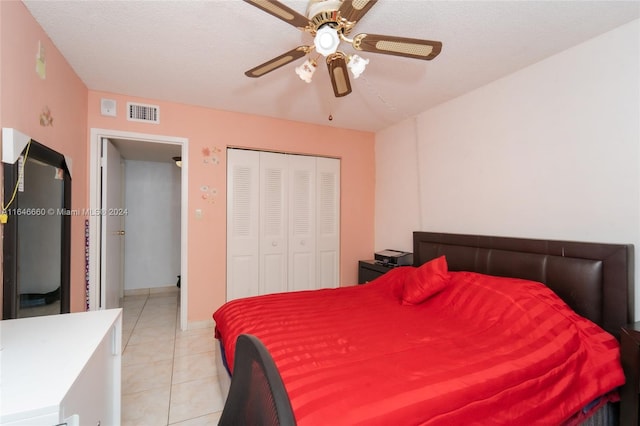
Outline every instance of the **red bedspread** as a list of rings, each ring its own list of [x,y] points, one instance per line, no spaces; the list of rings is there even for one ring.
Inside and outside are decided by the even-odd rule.
[[[541,284],[517,279],[491,277],[470,272],[451,272],[447,288],[419,305],[403,305],[400,301],[404,276],[412,267],[402,267],[391,271],[369,284],[344,288],[269,295],[231,301],[215,312],[216,336],[222,340],[229,365],[233,367],[235,340],[240,333],[257,335],[270,351],[280,371],[299,425],[416,425],[497,424],[548,425],[561,424],[593,400],[624,383],[617,341],[594,324],[576,314],[550,290]]]

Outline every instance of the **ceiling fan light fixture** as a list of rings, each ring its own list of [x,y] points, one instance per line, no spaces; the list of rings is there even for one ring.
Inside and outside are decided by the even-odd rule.
[[[369,59],[365,59],[357,55],[351,55],[347,65],[353,76],[356,80],[364,71],[369,62]]]
[[[285,5],[283,0],[244,0],[244,1],[314,37],[313,44],[299,46],[244,73],[249,77],[259,77],[307,55],[314,49],[318,55],[295,68],[295,72],[303,81],[310,83],[317,66],[316,62],[321,56],[325,57],[334,94],[338,98],[350,94],[352,90],[349,74],[358,79],[370,61],[357,55],[348,55],[339,49],[342,42],[349,45],[358,52],[369,52],[425,60],[433,60],[442,50],[442,42],[389,35],[362,33],[351,36],[354,27],[368,12],[376,4],[378,0],[305,0],[308,4],[306,16]]]
[[[317,30],[314,40],[314,44],[317,52],[321,54],[325,57],[336,52],[340,42],[340,39],[337,30],[333,28],[329,25],[325,25]]]
[[[339,10],[342,5],[343,1],[341,0],[310,0],[307,7],[306,14],[310,21],[313,20],[313,17],[323,12],[328,12],[330,13]]]
[[[308,83],[312,82],[312,77],[316,70],[317,66],[315,60],[307,59],[304,63],[294,69],[296,73],[300,78],[300,79]]]

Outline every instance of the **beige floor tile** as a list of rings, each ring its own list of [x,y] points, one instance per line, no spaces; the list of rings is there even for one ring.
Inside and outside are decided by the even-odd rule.
[[[197,336],[205,337],[214,336],[214,330],[215,330],[213,326],[209,327],[199,328],[184,330],[185,331],[178,329],[176,332],[176,338],[186,337]]]
[[[149,293],[149,289],[147,288],[139,288],[137,289],[126,289],[124,292],[125,300],[130,299],[135,299],[139,297],[144,297],[144,298],[148,297]]]
[[[156,305],[154,306],[147,306],[142,310],[141,314],[141,318],[143,318],[151,315],[152,316],[162,315],[171,316],[175,316],[178,308],[174,305]]]
[[[215,352],[205,352],[203,353],[193,354],[174,358],[172,383],[175,384],[181,383],[198,379],[202,379],[210,377],[217,377],[217,369],[215,363]]]
[[[138,320],[139,316],[137,314],[135,317],[131,317],[123,318],[123,322],[122,326],[123,330],[126,330],[130,331],[134,329]]]
[[[124,330],[123,328],[122,333],[122,344],[121,346],[122,348],[123,353],[127,345],[133,331],[133,329],[131,330]]]
[[[139,329],[161,327],[165,327],[169,328],[174,332],[177,322],[174,314],[170,315],[164,314],[152,314],[146,315],[142,314],[136,324],[136,328]]]
[[[206,378],[172,385],[169,418],[169,424],[195,418],[213,413],[222,410],[223,402],[218,383],[216,378]]]
[[[143,305],[145,304],[148,297],[148,294],[142,294],[138,295],[126,296],[125,297],[123,301],[123,306],[125,309],[128,307],[139,305]]]
[[[222,398],[216,376],[215,355],[217,349],[212,321],[203,321],[200,327],[184,331],[179,330],[179,295],[161,292],[157,294],[125,296],[124,301],[122,376],[122,426],[149,426],[173,424],[183,426],[202,426],[217,425],[224,402]]]
[[[159,326],[144,328],[134,328],[129,341],[129,344],[134,345],[161,340],[167,342],[175,340],[175,326],[167,325],[163,325]]]
[[[141,392],[157,388],[166,388],[170,386],[172,382],[172,377],[173,361],[169,358],[168,360],[160,361],[148,364],[142,364],[126,365],[122,367],[122,393],[123,395]]]
[[[149,294],[151,297],[155,297],[159,295],[172,295],[176,297],[180,294],[180,290],[177,286],[173,285],[170,286],[150,288],[149,290]]]
[[[213,334],[213,330],[206,333],[190,335],[186,335],[176,334],[175,351],[174,356],[177,357],[207,352],[212,352],[216,350],[216,340]]]
[[[122,396],[122,426],[164,426],[168,424],[168,417],[170,401],[170,386],[164,387]]]
[[[167,296],[163,294],[161,295],[157,295],[149,296],[146,302],[145,307],[149,306],[172,305],[177,306],[178,297],[174,295]]]
[[[222,412],[220,411],[218,412],[199,417],[184,421],[170,424],[173,426],[210,426],[217,425],[220,419]]]
[[[128,307],[123,307],[123,321],[133,318],[137,318],[143,310],[144,306],[144,304],[139,304],[141,305],[135,305]]]
[[[132,344],[133,334],[129,342],[124,351],[122,357],[122,365],[124,366],[136,364],[146,364],[164,360],[170,360],[173,358],[174,346],[174,341],[165,339],[144,341],[144,344]]]
[[[209,318],[209,319],[201,321],[190,322],[189,325],[189,329],[211,328],[215,327],[215,323],[213,320],[213,318]]]
[[[161,317],[172,318],[176,317],[177,309],[179,309],[175,306],[167,305],[160,305],[156,306],[146,307],[141,313],[139,319],[147,319]]]

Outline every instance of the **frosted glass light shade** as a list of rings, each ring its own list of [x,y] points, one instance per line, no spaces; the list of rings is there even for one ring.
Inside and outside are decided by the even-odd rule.
[[[357,55],[352,55],[347,65],[352,74],[354,78],[358,78],[362,73],[365,69],[370,60],[365,59]]]
[[[304,82],[310,83],[317,66],[315,61],[307,59],[304,63],[294,69],[296,73]]]
[[[337,31],[329,25],[324,25],[317,31],[315,36],[314,43],[316,51],[326,57],[331,54],[336,53],[340,40]]]

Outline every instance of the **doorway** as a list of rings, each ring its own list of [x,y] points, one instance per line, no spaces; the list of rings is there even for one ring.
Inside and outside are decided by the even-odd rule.
[[[103,139],[115,141],[116,148],[123,151],[123,159],[152,165],[156,162],[164,161],[164,166],[176,168],[180,181],[180,197],[179,204],[180,216],[179,229],[180,237],[179,272],[175,275],[180,275],[180,326],[184,331],[187,327],[188,294],[187,257],[187,236],[188,140],[184,138],[144,134],[102,129],[91,129],[90,150],[90,211],[99,211],[103,208],[102,179],[110,181],[108,167],[103,167]],[[111,281],[104,279],[104,267],[110,261],[103,256],[111,252],[103,248],[109,235],[105,234],[105,229],[100,216],[90,216],[89,221],[89,266],[89,310],[110,308],[104,299],[106,294],[113,294],[115,289],[109,287]],[[176,154],[183,159],[180,169],[175,163],[165,164]],[[122,211],[127,212],[125,204]],[[133,214],[130,220],[134,220]]]

